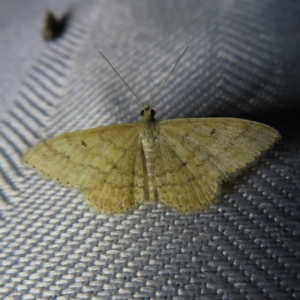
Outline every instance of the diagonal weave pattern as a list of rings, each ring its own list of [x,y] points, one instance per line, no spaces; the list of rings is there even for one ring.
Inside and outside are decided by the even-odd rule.
[[[300,161],[300,145],[298,111],[299,88],[297,84],[299,77],[299,4],[295,1],[283,2],[279,0],[267,2],[245,0],[237,1],[148,1],[144,0],[104,1],[65,2],[72,14],[65,34],[55,41],[40,45],[40,55],[32,54],[30,68],[18,90],[10,93],[3,101],[0,130],[1,264],[0,296],[7,299],[124,299],[300,299],[299,281]],[[34,172],[23,167],[20,162],[21,155],[36,142],[60,133],[101,125],[138,121],[140,106],[97,52],[98,48],[103,52],[144,102],[148,101],[158,113],[157,119],[217,116],[247,118],[271,125],[281,133],[283,140],[277,147],[227,189],[222,201],[201,214],[190,216],[181,215],[155,204],[141,206],[131,214],[116,218],[98,214],[89,208],[77,193],[44,180]],[[175,60],[187,44],[190,48],[157,100],[151,101],[152,96]],[[29,35],[40,35],[40,28],[36,27]],[[33,10],[35,1],[27,7]]]

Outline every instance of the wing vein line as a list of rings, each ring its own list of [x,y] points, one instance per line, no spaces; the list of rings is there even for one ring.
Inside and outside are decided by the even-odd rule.
[[[220,173],[224,175],[224,178],[228,177],[226,173],[225,173],[219,168],[218,164],[214,163],[211,159],[211,157],[215,157],[219,158],[218,153],[217,153],[213,151],[208,147],[204,144],[200,145],[202,146],[206,149],[209,154],[210,152],[210,156],[208,157],[211,164],[217,168],[215,169],[218,169]],[[235,168],[235,169],[239,168],[234,164],[233,164],[232,160],[228,159],[227,157],[223,157],[223,158],[229,165],[233,165]],[[187,137],[189,140],[193,142],[194,141]]]
[[[127,155],[128,150],[132,145],[136,139],[138,135],[139,134],[135,134],[134,137],[127,148],[125,152],[124,150],[123,156],[122,154],[116,162],[115,162],[114,166],[117,166],[118,164],[125,155]],[[111,175],[111,173],[113,170],[114,169],[113,166],[112,167],[109,171],[107,177],[106,176],[107,180],[108,180]],[[104,186],[105,188],[106,183],[104,183],[102,187],[101,191],[99,195],[99,199],[100,198],[103,192]]]
[[[218,165],[213,162],[210,158],[210,156],[206,157],[208,156],[204,153],[206,152],[201,151],[201,147],[199,150],[201,152],[202,156],[204,156],[207,160],[207,157],[212,166],[214,166],[216,170],[218,170],[220,174],[224,174],[220,168],[219,169]],[[190,139],[189,140],[194,144],[199,145],[199,144],[194,142],[194,140]],[[187,167],[189,171],[193,174],[194,177],[196,175]],[[202,188],[201,186],[201,188],[202,192],[205,197],[205,194]],[[167,135],[162,133],[165,138],[167,138]],[[209,186],[209,184],[205,179],[205,181]],[[208,152],[212,154],[212,152],[208,151]],[[185,148],[184,146],[181,147]],[[207,149],[206,146],[205,148]]]
[[[164,138],[169,147],[179,159],[185,166],[188,171],[187,174],[188,172],[189,179],[191,179],[192,183],[195,183],[196,183],[202,192],[202,193],[205,198],[205,193],[204,193],[202,188],[199,184],[197,180],[195,180],[196,176],[195,175],[184,162],[178,153],[174,150],[172,146],[168,140],[167,136],[166,135],[162,133],[162,135]],[[198,193],[194,185],[195,184],[192,184],[194,190],[196,195],[198,196],[198,203],[200,198]],[[194,178],[194,180],[193,181],[190,175],[191,173]],[[190,199],[188,199],[190,204],[191,204]],[[191,206],[192,208],[192,205]]]

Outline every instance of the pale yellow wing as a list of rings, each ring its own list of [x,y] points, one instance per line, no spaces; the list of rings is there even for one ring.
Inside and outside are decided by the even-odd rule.
[[[266,125],[246,120],[227,118],[205,118],[203,119],[182,119],[165,121],[158,123],[160,133],[156,142],[156,183],[159,197],[163,203],[180,211],[192,212],[201,210],[216,200],[219,193],[221,183],[236,175],[248,165],[254,162],[260,154],[270,148],[280,136],[276,130]]]
[[[57,179],[62,184],[78,187],[89,202],[98,209],[106,213],[121,213],[130,210],[141,203],[144,199],[144,180],[141,147],[138,137],[138,130],[135,124],[120,124],[122,125],[107,126],[64,134],[55,137],[42,142],[27,151],[21,160],[41,172],[49,178]]]

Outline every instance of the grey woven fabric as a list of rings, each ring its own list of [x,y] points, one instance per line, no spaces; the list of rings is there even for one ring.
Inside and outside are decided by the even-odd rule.
[[[300,1],[219,0],[207,1],[160,0],[52,1],[26,1],[26,14],[21,13],[21,1],[0,2],[0,11],[3,25],[0,32],[0,71],[1,119],[0,136],[1,256],[1,298],[9,299],[300,299],[300,258],[299,237],[300,205],[299,179],[300,157],[299,115],[300,41]],[[99,214],[90,209],[78,193],[45,180],[20,164],[20,158],[27,149],[39,141],[60,133],[109,124],[138,121],[141,106],[98,53],[99,49],[103,52],[145,103],[149,102],[157,112],[157,119],[217,116],[247,118],[268,124],[279,130],[283,137],[282,141],[257,164],[228,186],[220,202],[200,214],[189,216],[179,214],[156,203],[142,206],[130,214],[116,218]],[[59,15],[70,12],[68,25],[63,35],[54,41],[46,42],[41,39],[41,30],[44,8],[51,8]],[[150,101],[178,56],[188,44],[189,49],[158,99]],[[9,49],[14,49],[18,55],[13,56]]]

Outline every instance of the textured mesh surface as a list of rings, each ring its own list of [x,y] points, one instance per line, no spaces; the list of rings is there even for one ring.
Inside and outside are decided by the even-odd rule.
[[[155,0],[59,1],[60,8],[44,4],[61,14],[69,10],[71,16],[67,29],[62,37],[53,42],[42,42],[40,30],[43,14],[41,0],[27,1],[27,13],[16,18],[7,18],[0,37],[6,44],[1,46],[1,114],[0,136],[1,201],[1,275],[0,296],[7,299],[70,299],[227,299],[300,299],[300,259],[299,236],[300,206],[300,156],[299,116],[300,6],[298,1],[215,0],[211,1]],[[278,129],[283,137],[282,141],[255,166],[227,188],[221,202],[200,214],[189,216],[180,215],[155,203],[142,206],[131,214],[117,218],[107,217],[91,210],[78,193],[44,180],[33,171],[24,168],[20,163],[21,154],[37,142],[59,133],[101,125],[135,121],[139,119],[140,105],[97,52],[100,48],[103,52],[141,98],[155,108],[158,119],[185,117],[208,117],[217,116],[246,118],[266,123]],[[153,102],[151,98],[176,59],[188,44],[189,49],[158,99]],[[3,1],[0,5],[1,16],[15,15],[21,7]],[[18,39],[11,36],[17,23],[23,30]],[[9,46],[20,54],[24,47],[23,55],[12,56]]]

